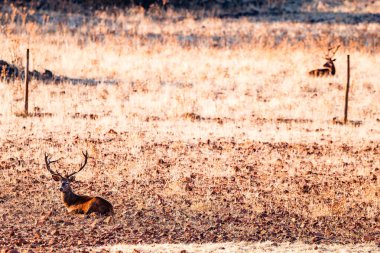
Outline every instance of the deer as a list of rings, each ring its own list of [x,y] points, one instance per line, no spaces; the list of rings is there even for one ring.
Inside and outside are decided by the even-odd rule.
[[[327,54],[325,55],[325,59],[328,61],[322,66],[326,68],[318,69],[317,69],[309,71],[309,75],[315,77],[324,77],[331,76],[335,75],[336,71],[335,67],[334,62],[336,59],[333,59],[334,56],[338,49],[339,49],[340,45],[338,45],[332,53],[330,56],[330,52],[335,48],[333,47],[329,48]]]
[[[54,171],[49,166],[54,163],[59,161],[59,159],[53,161],[45,152],[45,161],[47,170],[49,171],[54,181],[60,181],[61,185],[59,189],[61,192],[61,198],[69,213],[78,213],[88,215],[92,213],[103,215],[113,215],[114,213],[112,204],[106,200],[100,197],[93,197],[75,194],[72,189],[70,183],[74,181],[74,176],[85,168],[87,161],[89,157],[87,152],[82,152],[84,157],[84,162],[80,164],[79,170],[70,174],[63,176],[59,173]]]

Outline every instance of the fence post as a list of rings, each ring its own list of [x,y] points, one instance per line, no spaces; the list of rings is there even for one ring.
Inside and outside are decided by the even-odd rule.
[[[29,49],[27,49],[26,52],[26,60],[25,75],[25,102],[24,113],[26,117],[28,114],[28,105],[29,87]]]
[[[345,100],[344,117],[344,124],[348,123],[347,122],[348,112],[348,98],[349,94],[350,78],[350,55],[347,55],[347,82],[346,89]]]

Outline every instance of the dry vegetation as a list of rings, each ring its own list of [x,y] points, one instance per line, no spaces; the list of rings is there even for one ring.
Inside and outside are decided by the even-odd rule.
[[[379,249],[380,241],[380,102],[380,43],[378,23],[361,23],[354,25],[335,23],[272,22],[253,18],[229,19],[206,18],[197,20],[190,13],[152,10],[150,17],[137,8],[127,12],[97,13],[90,19],[79,14],[63,17],[57,13],[27,13],[27,16],[41,17],[41,23],[29,21],[14,11],[14,15],[2,16],[0,58],[21,65],[26,47],[31,49],[31,69],[48,69],[57,74],[73,77],[118,80],[118,85],[77,86],[66,83],[51,85],[31,81],[30,113],[29,117],[19,117],[23,107],[22,81],[0,82],[0,248],[39,251],[84,251],[121,250],[127,252],[137,249],[141,251],[238,251],[278,250],[301,251],[336,250],[339,246],[355,251]],[[68,215],[59,197],[58,187],[44,167],[43,156],[45,151],[62,160],[56,167],[65,170],[76,169],[86,148],[90,154],[89,167],[78,175],[74,190],[80,193],[103,196],[114,204],[116,214],[114,223],[102,218]],[[336,56],[337,73],[334,77],[319,79],[307,77],[308,70],[321,66],[326,47],[337,44],[342,45]],[[347,54],[351,54],[352,68],[349,117],[352,121],[346,127],[335,123],[342,118]],[[216,243],[220,244],[169,246],[119,247],[115,244]],[[254,246],[245,243],[272,241]]]

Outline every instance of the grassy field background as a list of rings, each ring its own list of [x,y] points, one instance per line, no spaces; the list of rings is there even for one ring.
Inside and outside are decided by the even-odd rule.
[[[335,22],[272,21],[268,18],[246,17],[237,19],[199,18],[186,11],[151,12],[149,16],[137,7],[124,12],[96,12],[91,20],[80,14],[67,15],[63,21],[60,13],[28,12],[27,17],[44,17],[40,23],[21,16],[16,9],[2,17],[0,59],[22,66],[26,48],[30,49],[32,69],[53,71],[56,75],[118,81],[117,85],[84,86],[67,83],[53,85],[31,80],[29,117],[20,116],[23,109],[23,81],[0,82],[0,180],[2,187],[0,194],[0,248],[41,251],[63,248],[69,251],[86,251],[116,250],[115,245],[181,243],[166,250],[178,252],[178,247],[191,251],[251,251],[268,246],[290,251],[316,250],[323,244],[328,244],[326,250],[333,250],[349,242],[353,251],[363,248],[376,250],[380,242],[379,214],[380,136],[380,53],[379,22],[361,22],[354,24]],[[60,199],[58,187],[44,167],[43,155],[46,151],[55,158],[64,158],[54,167],[61,171],[71,171],[79,167],[81,150],[88,150],[91,156],[88,167],[78,175],[74,188],[78,193],[103,196],[115,205],[115,222],[93,216],[87,217],[68,215]],[[336,55],[337,74],[333,77],[318,79],[307,76],[308,71],[322,66],[327,48],[339,44],[340,48]],[[339,124],[343,117],[347,54],[351,55],[351,88],[348,126]],[[148,246],[138,250],[155,252],[155,248]],[[273,241],[263,246],[254,242]],[[128,253],[132,248],[120,248]]]

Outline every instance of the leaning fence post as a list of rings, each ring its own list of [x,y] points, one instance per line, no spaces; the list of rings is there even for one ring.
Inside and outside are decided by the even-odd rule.
[[[28,104],[29,86],[29,49],[27,49],[26,52],[26,60],[25,75],[25,102],[24,113],[26,117],[28,114]]]
[[[350,77],[350,55],[347,55],[347,82],[346,89],[345,100],[344,117],[344,124],[348,123],[347,122],[348,112],[348,97],[349,93]]]

